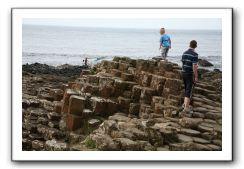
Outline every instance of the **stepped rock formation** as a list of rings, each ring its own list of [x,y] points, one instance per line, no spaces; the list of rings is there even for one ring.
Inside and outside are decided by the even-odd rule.
[[[93,69],[83,70],[78,78],[66,84],[61,83],[39,87],[36,92],[28,92],[35,84],[32,83],[32,87],[23,89],[23,93],[29,93],[23,95],[22,108],[23,106],[23,135],[22,146],[23,150],[53,150],[57,151],[112,150],[137,150],[145,151],[149,150],[156,151],[217,151],[222,149],[222,87],[221,72],[206,71],[200,74],[200,80],[194,90],[192,106],[193,110],[193,114],[185,114],[181,112],[184,92],[180,72],[180,67],[176,64],[161,60],[144,60],[140,59],[136,60],[125,57],[114,57],[113,61],[103,61],[95,66]],[[31,82],[38,81],[38,77],[32,77]],[[27,78],[23,78],[23,83],[28,86],[28,83],[24,83]]]

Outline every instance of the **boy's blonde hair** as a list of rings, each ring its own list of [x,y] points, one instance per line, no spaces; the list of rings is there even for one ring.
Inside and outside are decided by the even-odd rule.
[[[161,27],[163,28],[160,28],[160,34],[164,34],[165,32],[165,28]]]

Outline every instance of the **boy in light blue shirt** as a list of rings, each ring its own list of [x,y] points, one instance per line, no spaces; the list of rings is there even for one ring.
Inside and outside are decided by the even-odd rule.
[[[161,52],[161,56],[162,56],[164,60],[166,59],[168,52],[171,47],[171,40],[169,35],[167,34],[165,34],[165,30],[166,29],[162,28],[160,30],[161,37],[160,38],[160,48],[159,48]]]

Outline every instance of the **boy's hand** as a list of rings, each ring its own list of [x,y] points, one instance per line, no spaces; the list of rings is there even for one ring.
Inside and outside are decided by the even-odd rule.
[[[198,82],[198,78],[196,76],[194,79],[194,83],[197,83]]]
[[[169,46],[169,49],[171,49],[171,46]]]

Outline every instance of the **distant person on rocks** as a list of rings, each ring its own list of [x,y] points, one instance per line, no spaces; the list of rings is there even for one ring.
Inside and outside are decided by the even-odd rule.
[[[86,57],[84,61],[83,59],[84,65],[85,66],[83,67],[88,68],[88,59]]]
[[[168,52],[171,47],[171,40],[169,35],[165,33],[165,28],[161,28],[160,31],[160,36],[161,34],[160,41],[160,49],[159,47],[161,54],[162,58],[165,60],[167,56]]]
[[[192,95],[192,91],[193,83],[195,84],[198,80],[198,73],[197,71],[198,67],[197,62],[198,64],[198,55],[195,51],[195,49],[197,46],[197,41],[193,40],[189,42],[191,43],[190,44],[189,49],[183,53],[182,58],[182,76],[185,88],[185,94],[183,107],[184,107],[183,111],[187,113],[188,112],[190,112],[189,103],[190,105],[190,100]]]

